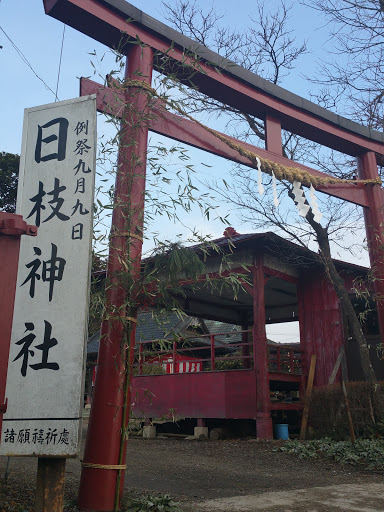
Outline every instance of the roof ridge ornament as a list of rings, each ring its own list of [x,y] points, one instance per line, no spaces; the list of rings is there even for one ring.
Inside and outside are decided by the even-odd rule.
[[[241,235],[233,228],[234,227],[229,226],[224,230],[223,235],[226,238],[232,238],[235,236]]]

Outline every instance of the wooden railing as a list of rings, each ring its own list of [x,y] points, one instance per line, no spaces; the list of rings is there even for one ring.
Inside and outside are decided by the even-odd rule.
[[[149,373],[153,373],[150,366],[158,365],[164,369],[158,373],[183,373],[189,362],[189,367],[187,371],[191,371],[191,365],[195,365],[192,371],[216,371],[236,369],[251,369],[253,365],[253,357],[249,352],[250,343],[240,341],[243,334],[252,331],[237,331],[228,333],[220,333],[187,337],[176,340],[152,340],[139,343],[138,364],[138,374],[141,375]],[[220,342],[220,338],[225,336],[227,343]]]
[[[302,356],[302,352],[297,346],[297,348],[290,345],[274,345],[268,345],[268,369],[270,373],[300,375],[303,373]]]
[[[187,337],[172,340],[166,339],[145,341],[138,344],[135,374],[141,375],[171,373],[183,373],[212,371],[248,370],[253,369],[254,364],[252,344],[251,340],[252,330]],[[289,345],[275,345],[268,345],[268,369],[270,373],[274,373],[298,375],[302,374],[302,355],[300,349]],[[225,336],[226,343],[220,341]],[[242,341],[248,336],[250,340]]]

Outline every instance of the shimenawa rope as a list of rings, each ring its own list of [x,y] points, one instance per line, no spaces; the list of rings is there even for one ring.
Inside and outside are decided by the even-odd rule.
[[[100,464],[88,463],[81,461],[81,463],[82,467],[86,468],[97,469],[116,470],[124,470],[126,469],[126,465],[106,465]]]
[[[355,184],[383,184],[380,177],[373,179],[362,180],[344,179],[329,177],[326,178],[315,176],[304,170],[296,167],[285,166],[263,158],[255,153],[245,149],[240,145],[200,122],[187,113],[178,105],[169,102],[160,96],[157,91],[144,81],[128,79],[122,84],[122,88],[127,87],[135,87],[144,89],[160,99],[176,110],[181,114],[197,124],[212,134],[228,146],[249,160],[257,167],[257,159],[259,159],[261,164],[261,170],[267,174],[272,175],[272,170],[277,180],[281,181],[285,180],[291,182],[298,181],[304,185],[308,186],[312,185],[316,187],[320,185],[348,183]]]

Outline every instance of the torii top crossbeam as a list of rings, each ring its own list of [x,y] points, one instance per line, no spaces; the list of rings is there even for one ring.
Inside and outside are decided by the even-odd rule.
[[[181,82],[189,83],[188,75],[182,66],[175,70],[174,61],[182,62],[185,57],[184,51],[188,50],[197,56],[202,72],[194,74],[193,81],[200,91],[242,111],[263,119],[268,115],[280,118],[282,128],[331,148],[352,156],[358,156],[367,151],[375,151],[378,163],[384,164],[384,134],[362,126],[325,109],[272,83],[237,65],[139,10],[124,0],[43,0],[46,13],[106,45],[124,51],[124,41],[141,41],[155,50],[167,53],[171,70]],[[167,63],[162,63],[162,72],[166,71]],[[169,52],[171,45],[174,49]]]

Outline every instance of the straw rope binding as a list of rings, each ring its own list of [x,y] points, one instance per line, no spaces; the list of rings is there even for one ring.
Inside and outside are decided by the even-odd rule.
[[[143,242],[143,237],[140,237],[142,236],[136,234],[129,231],[116,231],[118,232],[111,233],[109,237],[109,238],[118,237],[132,237],[137,239]]]
[[[81,463],[82,467],[87,468],[97,469],[116,470],[124,470],[126,469],[126,465],[106,465],[100,464],[88,463],[81,461]]]
[[[176,110],[183,116],[196,123],[231,148],[235,150],[250,161],[257,168],[257,157],[261,163],[261,170],[265,173],[272,175],[272,171],[280,182],[284,180],[291,182],[297,181],[307,186],[317,186],[329,184],[340,184],[345,183],[371,185],[377,184],[381,185],[382,181],[380,177],[373,179],[362,180],[344,179],[329,177],[326,178],[315,176],[304,170],[296,167],[285,166],[263,158],[255,153],[245,149],[240,145],[200,122],[187,113],[179,106],[160,97],[156,90],[144,81],[127,79],[123,84],[123,87],[134,87],[141,88],[149,92],[163,101],[168,105]]]

